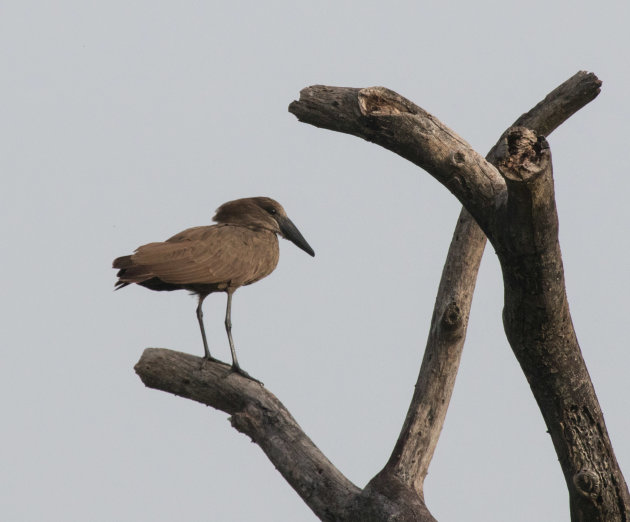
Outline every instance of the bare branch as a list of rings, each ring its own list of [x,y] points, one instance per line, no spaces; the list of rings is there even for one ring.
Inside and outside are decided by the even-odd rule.
[[[502,144],[497,147],[497,164],[506,181],[508,193],[505,226],[493,241],[502,267],[505,290],[504,324],[507,337],[528,381],[545,420],[561,465],[569,491],[572,519],[607,522],[628,519],[630,515],[630,495],[612,449],[600,407],[575,334],[567,301],[562,260],[558,238],[558,220],[556,211],[550,151],[545,139],[522,127],[514,127],[505,137]]]
[[[517,119],[512,126],[517,127],[526,127],[545,137],[549,135],[566,120],[599,95],[602,83],[595,74],[584,71],[580,71],[552,91],[532,109]]]
[[[467,211],[463,209],[459,218],[448,253],[438,291],[425,352],[411,403],[398,440],[386,466],[378,475],[393,476],[422,494],[424,481],[443,425],[455,382],[466,334],[470,309],[479,267],[487,238]]]
[[[464,207],[457,222],[443,271],[437,296],[423,360],[413,397],[397,443],[386,466],[376,477],[391,476],[422,494],[424,480],[441,431],[452,392],[464,343],[472,299],[479,267],[487,237]],[[362,132],[361,121],[363,114],[356,101],[362,90],[353,88],[335,88],[317,86],[301,91],[300,101],[293,102],[289,108],[301,120],[318,126],[367,138]],[[515,122],[539,132],[549,133],[598,95],[601,83],[593,73],[579,72],[550,93],[539,103]],[[394,114],[412,110],[434,121],[432,116],[402,97],[388,91],[391,100],[389,112]],[[330,97],[330,104],[313,101],[311,88]],[[496,163],[496,145],[485,158],[491,163]],[[377,112],[385,104],[372,101],[372,109]],[[382,145],[378,138],[370,140]],[[421,149],[422,144],[418,143],[416,148]]]
[[[165,349],[147,348],[134,368],[145,385],[202,403],[230,414],[232,426],[249,437],[258,444],[287,481],[321,520],[338,520],[342,514],[350,512],[361,491],[340,473],[306,435],[284,406],[274,395],[259,384],[230,371],[228,366],[183,353]]]
[[[599,95],[602,83],[595,74],[584,71],[580,71],[574,75],[548,94],[545,98],[529,111],[520,116],[504,133],[486,157],[491,163],[496,164],[494,160],[496,148],[512,127],[526,127],[541,136],[547,137],[565,121]]]
[[[506,282],[506,331],[546,419],[569,486],[572,510],[575,520],[618,520],[617,515],[628,518],[627,488],[615,459],[597,402],[572,329],[561,276],[562,265],[553,221],[556,217],[548,149],[544,140],[524,129],[509,129],[484,161],[458,136],[425,111],[386,88],[352,89],[317,86],[302,91],[302,100],[292,103],[290,109],[315,125],[351,133],[387,147],[428,170],[465,203],[491,235],[500,258]],[[471,299],[486,237],[464,209],[457,225],[440,286],[427,347],[416,391],[398,442],[386,467],[362,491],[350,482],[318,450],[275,396],[251,381],[232,373],[222,365],[168,350],[147,349],[135,369],[147,385],[207,404],[232,414],[232,425],[255,440],[291,485],[322,520],[370,520],[434,521],[423,502],[422,484],[440,432],[452,390],[464,340]],[[517,121],[522,125],[546,134],[597,95],[600,83],[594,75],[579,72]],[[515,222],[532,218],[540,224],[527,230],[508,230],[506,215]],[[559,400],[543,399],[545,389],[557,390]],[[501,174],[489,164],[501,160]],[[545,336],[555,328],[565,336]],[[520,335],[531,326],[530,337]],[[579,367],[572,377],[563,374],[574,370]],[[534,337],[543,330],[543,339]]]
[[[426,112],[397,94],[382,88],[352,89],[317,86],[302,91],[300,101],[291,103],[290,109],[303,121],[357,135],[394,151],[425,169],[457,196],[493,241],[503,267],[506,290],[505,325],[510,343],[528,378],[554,441],[570,492],[572,511],[576,520],[613,520],[628,516],[628,491],[608,439],[604,422],[573,331],[565,295],[560,251],[557,246],[557,222],[548,146],[545,140],[522,129],[509,130],[489,154],[491,160],[501,159],[503,183],[496,181],[495,171],[479,159],[459,137]],[[430,384],[419,381],[418,385],[434,402],[415,400],[389,464],[370,483],[387,484],[387,475],[392,481],[420,487],[431,455],[423,456],[417,451],[421,447],[431,454],[436,439],[422,429],[439,430],[443,419],[438,417],[433,427],[421,424],[435,414],[435,404],[444,399],[443,390],[436,394]],[[517,120],[521,125],[536,126],[544,133],[549,133],[572,113],[597,95],[601,83],[594,75],[578,73],[535,108]],[[435,378],[447,383],[454,379],[459,352],[455,351],[445,372],[440,372],[444,359],[428,353],[436,362],[434,375],[421,372],[421,377]],[[433,323],[442,321],[441,302],[436,308]],[[550,332],[556,331],[566,345],[556,345]],[[542,377],[552,371],[555,387]],[[577,447],[581,448],[578,457],[569,462]],[[568,436],[562,432],[568,426],[575,426]],[[343,103],[331,102],[334,97],[343,99]],[[576,381],[569,375],[571,371],[580,378]],[[474,244],[484,241],[476,237]]]
[[[362,89],[324,86],[319,85],[301,89],[300,100],[290,103],[289,110],[301,121],[320,127],[355,135],[384,147],[398,154],[424,169],[444,185],[462,202],[484,230],[491,224],[492,210],[498,195],[504,193],[504,182],[494,167],[486,161],[462,138],[426,111],[398,94],[382,87],[371,87]]]

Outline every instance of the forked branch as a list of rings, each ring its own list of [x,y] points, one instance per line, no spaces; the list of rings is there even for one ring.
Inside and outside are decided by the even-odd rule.
[[[456,224],[437,295],[424,357],[409,410],[398,440],[389,460],[380,475],[391,475],[422,494],[424,480],[441,431],[452,392],[464,343],[472,299],[479,267],[487,237],[464,207]],[[396,143],[392,145],[389,136],[392,122],[376,120],[366,121],[366,111],[393,115],[411,111],[425,120],[423,127],[434,125],[442,130],[431,147],[439,147],[445,140],[460,151],[463,140],[425,111],[392,92],[381,88],[355,89],[316,86],[302,90],[300,100],[292,103],[290,108],[301,120],[316,126],[357,135],[397,152]],[[515,123],[546,135],[598,95],[602,83],[592,73],[578,72],[550,93],[532,109],[517,119]],[[419,146],[413,156],[403,156],[420,166],[438,163],[425,160],[428,150]],[[363,91],[384,93],[369,105],[358,95]],[[485,159],[492,164],[496,163],[496,149],[510,129],[507,129]],[[384,109],[386,103],[384,94],[388,95],[390,110]],[[449,167],[447,163],[442,179],[448,177]],[[400,141],[409,142],[414,138],[408,136]],[[493,177],[496,173],[488,168],[489,175]],[[381,123],[386,130],[380,132]],[[353,104],[350,99],[351,95],[355,97]],[[477,177],[474,169],[471,177]]]
[[[147,385],[204,403],[232,414],[232,424],[257,442],[284,476],[321,520],[433,520],[423,501],[422,484],[442,426],[459,363],[477,272],[486,238],[465,209],[461,211],[437,297],[427,349],[410,409],[394,452],[384,469],[362,490],[343,477],[307,437],[279,401],[262,387],[231,373],[222,365],[166,350],[147,350],[135,369]],[[500,256],[506,282],[506,310],[517,310],[506,319],[506,330],[513,348],[525,354],[550,347],[539,339],[515,339],[511,332],[524,326],[512,318],[520,314],[518,307],[519,296],[529,314],[545,303],[545,294],[533,299],[523,289],[534,287],[555,273],[527,272],[527,283],[511,290],[510,275],[531,267],[518,265],[521,258],[550,253],[560,258],[553,250],[554,240],[540,228],[514,242],[504,226],[507,215],[522,223],[530,203],[540,200],[540,215],[556,215],[548,204],[554,193],[536,187],[554,187],[545,160],[548,149],[541,139],[598,94],[600,82],[593,74],[579,73],[549,94],[540,104],[517,120],[518,124],[536,132],[508,130],[484,161],[465,141],[424,110],[395,93],[383,88],[354,89],[319,86],[303,89],[300,100],[289,107],[303,121],[329,129],[353,134],[387,147],[427,170],[455,194],[488,233]],[[592,388],[582,385],[583,395],[566,395],[566,390],[577,382],[562,375],[537,373],[537,357],[517,354],[547,421],[569,485],[575,519],[585,515],[590,520],[624,520],[607,516],[628,516],[627,488],[619,471]],[[541,402],[536,383],[564,396],[552,405]],[[537,316],[531,326],[535,329],[542,325],[541,318],[551,317],[555,325],[559,318],[550,313]],[[579,347],[570,338],[563,356],[579,353]],[[558,435],[558,426],[572,426],[566,437]],[[532,178],[523,175],[523,165],[538,174]],[[579,379],[589,378],[583,371],[573,373]],[[558,361],[543,359],[552,369]],[[567,397],[579,401],[569,405]],[[576,471],[578,463],[588,464]],[[581,436],[588,429],[587,441]]]
[[[469,147],[447,127],[435,123],[435,118],[398,95],[380,87],[357,90],[354,103],[350,102],[348,89],[317,86],[302,90],[300,101],[292,103],[291,109],[302,121],[357,135],[394,151],[422,167],[455,194],[492,240],[503,268],[506,293],[505,325],[508,338],[527,377],[546,421],[563,468],[571,498],[571,510],[575,520],[625,520],[629,515],[628,491],[611,448],[602,415],[576,340],[566,302],[560,250],[557,246],[557,224],[549,150],[544,137],[571,114],[598,94],[600,83],[594,75],[579,72],[516,122],[522,126],[533,127],[537,134],[522,128],[509,129],[487,157],[492,163],[500,161],[502,181],[496,181],[494,168],[469,152]],[[431,383],[421,382],[422,377],[450,382],[445,372],[421,372],[414,401],[394,453],[378,479],[382,483],[385,474],[420,488],[426,471],[426,451],[433,452],[423,422],[435,414]],[[337,126],[332,115],[340,109],[329,104],[338,94],[344,96],[345,107],[355,107],[342,116],[343,125]],[[579,485],[585,475],[598,478],[597,494],[585,494]],[[425,159],[425,142],[429,134],[435,135],[437,143],[431,154],[433,161]],[[437,304],[431,335],[441,319],[442,302]],[[415,118],[418,131],[410,130],[410,113]],[[454,150],[450,164],[442,147]],[[443,362],[431,352],[437,371]],[[440,432],[441,419],[433,425]],[[567,426],[574,426],[569,434],[564,433]],[[480,240],[478,235],[473,242],[477,247]],[[354,125],[348,122],[354,113]],[[550,371],[554,378],[545,378]],[[414,436],[414,429],[423,437]]]

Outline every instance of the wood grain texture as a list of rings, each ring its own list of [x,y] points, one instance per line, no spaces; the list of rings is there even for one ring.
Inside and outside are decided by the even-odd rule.
[[[505,211],[505,227],[499,231],[494,243],[502,269],[505,292],[503,319],[506,335],[526,377],[546,423],[562,468],[569,492],[572,521],[624,521],[630,519],[630,496],[611,444],[597,397],[581,352],[571,318],[566,292],[562,259],[558,237],[558,226],[550,150],[545,139],[526,128],[514,127],[505,137],[497,152],[497,164],[506,181],[508,196]]]
[[[342,515],[347,518],[355,506],[361,490],[344,477],[306,435],[285,407],[273,394],[257,383],[231,371],[229,366],[183,353],[164,349],[147,348],[134,368],[146,386],[196,401],[231,414],[230,421],[233,427],[250,437],[252,441],[260,446],[272,463],[321,520],[339,520]]]
[[[618,467],[586,368],[581,358],[568,313],[557,234],[550,155],[544,137],[599,93],[600,82],[593,74],[580,72],[549,94],[543,101],[516,121],[521,128],[508,128],[484,161],[467,144],[434,117],[397,94],[382,87],[363,89],[316,86],[302,90],[301,99],[289,107],[301,120],[321,127],[353,134],[382,145],[410,159],[436,177],[464,203],[443,272],[422,367],[408,415],[389,463],[361,490],[349,482],[321,454],[275,397],[259,398],[267,391],[248,381],[252,389],[233,388],[225,367],[207,361],[205,371],[192,381],[190,374],[201,359],[164,350],[144,352],[145,363],[163,354],[173,359],[160,366],[137,365],[144,384],[202,402],[231,413],[235,427],[251,436],[321,520],[369,520],[434,521],[424,503],[422,485],[444,419],[461,354],[478,267],[486,237],[471,215],[478,219],[493,242],[504,271],[506,294],[505,331],[533,390],[550,430],[569,489],[573,520],[630,521],[627,487]],[[180,358],[189,358],[181,370],[171,375]],[[306,461],[295,470],[295,459]],[[545,393],[559,396],[545,399]]]
[[[498,171],[470,146],[466,141],[428,112],[396,93],[383,87],[370,87],[362,89],[316,85],[301,90],[299,100],[291,103],[289,109],[300,121],[331,130],[351,134],[377,144],[396,153],[427,171],[451,191],[465,206],[484,230],[490,225],[493,217],[492,209],[498,194],[504,193],[504,182]]]
[[[354,90],[340,87],[339,96],[332,87],[317,86],[303,90],[299,101],[293,103],[289,108],[301,121],[343,132],[348,132],[379,144],[407,158],[426,170],[458,197],[492,239],[500,258],[510,249],[500,248],[504,244],[517,248],[516,258],[530,258],[534,247],[557,236],[557,218],[553,201],[553,184],[545,183],[532,193],[518,185],[523,182],[533,187],[537,178],[546,179],[536,162],[539,146],[548,151],[546,144],[540,141],[577,110],[597,96],[601,83],[593,74],[580,72],[548,95],[542,102],[519,118],[514,124],[533,128],[539,136],[529,144],[533,147],[515,147],[513,128],[508,130],[488,155],[489,164],[507,160],[506,151],[515,153],[508,161],[516,168],[513,172],[503,169],[504,184],[497,182],[492,171],[478,161],[477,156],[469,156],[467,147],[460,148],[461,140],[446,127],[435,124],[435,118],[398,95],[380,87]],[[587,408],[601,436],[593,437],[591,432],[575,431],[584,434],[582,444],[589,441],[593,450],[599,444],[602,469],[612,471],[604,478],[591,468],[577,472],[561,462],[567,481],[574,520],[624,520],[628,515],[627,488],[609,443],[604,423],[597,404],[595,409]],[[438,393],[431,393],[431,387],[424,380],[432,375],[446,385],[450,380],[450,372],[444,371],[444,361],[428,349],[425,353],[435,362],[431,372],[421,372],[410,411],[390,461],[378,477],[381,482],[388,472],[396,480],[414,484],[415,488],[421,488],[427,464],[422,449],[430,456],[435,439],[427,433],[426,419],[436,418],[433,406],[443,399],[441,386],[437,386]],[[426,145],[424,132],[412,132],[407,129],[409,114],[416,116],[422,131],[431,129],[437,141],[456,151],[451,158],[462,168],[457,177],[444,160],[446,154]],[[602,506],[592,510],[585,500],[592,502],[593,494],[584,495],[576,485],[585,482],[599,491],[602,484],[608,484],[609,498],[597,497]],[[327,99],[340,98],[348,108],[339,126],[326,110]],[[545,215],[534,244],[528,243],[528,236],[521,228],[530,228],[535,206],[537,219]],[[552,412],[547,405],[538,401],[547,421],[546,409],[558,428],[564,425],[568,410]],[[556,311],[555,321],[570,324],[570,317],[562,312],[563,302],[547,303],[549,313]],[[540,270],[525,281],[519,273],[521,286],[537,287],[546,283]],[[432,336],[449,299],[437,299],[431,332]],[[559,455],[570,452],[576,441],[569,442],[566,437],[554,442]],[[512,291],[506,282],[506,307],[524,295]],[[572,347],[572,363],[578,366],[584,365],[576,342]],[[484,238],[471,234],[470,253],[477,251]],[[559,248],[556,252],[547,251],[562,271]],[[543,326],[539,320],[525,326],[530,331],[536,331]],[[536,261],[543,266],[549,266],[550,260],[542,256]],[[538,194],[534,207],[526,207],[534,194]],[[567,383],[571,381],[568,371],[560,374],[560,381],[566,376]],[[598,404],[593,391],[589,396],[589,403]],[[421,395],[420,388],[430,401],[415,400]],[[484,184],[483,172],[493,180]],[[596,477],[601,480],[583,481],[584,477]],[[433,429],[441,427],[439,415]],[[516,343],[507,334],[516,354]],[[400,125],[393,124],[391,119],[400,119]],[[455,349],[451,363],[459,356]],[[451,364],[451,371],[456,371],[457,364]],[[365,118],[368,114],[371,118],[368,125]]]
[[[390,474],[405,482],[422,494],[424,481],[442,428],[452,393],[465,339],[469,315],[479,267],[487,239],[466,208],[462,208],[454,230],[453,237],[446,259],[437,295],[422,364],[411,403],[398,440],[387,464],[380,474]],[[513,126],[520,124],[537,132],[549,134],[575,112],[595,98],[600,91],[601,83],[594,74],[581,71],[556,88],[532,109],[517,119]],[[496,151],[510,127],[486,156],[486,160],[494,165],[497,161]]]

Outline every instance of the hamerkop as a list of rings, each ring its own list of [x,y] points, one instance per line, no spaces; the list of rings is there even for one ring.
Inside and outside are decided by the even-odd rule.
[[[270,274],[275,268],[279,259],[278,233],[312,256],[314,252],[279,203],[268,197],[242,198],[225,203],[218,208],[214,217],[215,225],[189,228],[162,242],[150,243],[139,247],[134,254],[117,258],[113,262],[113,268],[118,268],[116,290],[135,283],[152,290],[165,291],[184,289],[198,295],[197,317],[201,331],[205,354],[205,358],[212,360],[208,346],[203,321],[202,305],[205,298],[212,292],[227,292],[227,302],[225,324],[232,357],[232,369],[247,376],[238,363],[231,333],[231,307],[232,295],[238,287],[254,283]]]

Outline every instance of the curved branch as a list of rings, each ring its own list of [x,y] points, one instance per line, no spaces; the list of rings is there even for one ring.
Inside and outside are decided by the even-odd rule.
[[[525,113],[514,122],[513,127],[526,127],[543,136],[548,136],[565,121],[600,94],[602,82],[595,74],[584,71],[580,71],[574,75],[548,94],[545,98],[529,111]]]
[[[299,100],[291,103],[288,108],[299,120],[320,127],[354,135],[383,146],[424,169],[450,190],[466,207],[485,231],[492,225],[493,209],[498,196],[504,192],[504,182],[497,170],[473,149],[467,142],[429,113],[398,94],[383,87],[372,87],[361,89],[315,85],[301,90]]]
[[[249,436],[260,447],[283,476],[321,520],[339,520],[351,512],[361,491],[333,466],[325,456],[305,434],[286,408],[274,395],[259,384],[231,371],[228,366],[191,355],[166,349],[147,348],[134,368],[146,386],[164,391],[202,403],[230,414],[232,427]]]
[[[438,291],[422,363],[409,409],[399,437],[387,464],[377,476],[387,476],[402,482],[422,494],[424,481],[440,435],[452,394],[464,344],[472,300],[478,272],[486,241],[486,236],[466,210],[462,208],[447,256]]]
[[[478,271],[487,238],[467,210],[463,208],[457,222],[441,278],[422,364],[408,413],[395,447],[386,466],[376,477],[382,482],[385,476],[413,488],[422,495],[423,483],[441,431],[452,392],[465,339],[470,309]],[[357,102],[362,89],[316,86],[301,91],[300,100],[292,103],[289,108],[300,120],[316,126],[359,136],[394,150],[392,146],[373,136],[373,129],[368,136],[363,133],[361,121],[364,115]],[[552,91],[539,103],[513,123],[531,128],[541,134],[547,135],[598,95],[601,83],[594,74],[580,71]],[[410,111],[429,119],[439,127],[447,129],[420,108],[391,91],[386,91],[391,101],[389,112],[381,108],[380,112],[399,113]],[[496,145],[487,155],[486,161],[496,164]],[[416,146],[416,155],[421,158],[428,153],[419,142]],[[421,167],[430,162],[407,158]],[[378,108],[386,105],[374,103],[372,109],[379,113]],[[453,136],[458,143],[461,138]],[[322,98],[329,101],[321,103]]]
[[[433,520],[422,499],[422,482],[440,432],[455,376],[464,339],[472,294],[485,238],[468,213],[462,211],[441,283],[420,382],[398,443],[387,466],[362,490],[353,485],[329,462],[304,433],[278,399],[255,383],[230,372],[224,365],[168,350],[147,349],[135,369],[146,385],[201,402],[230,413],[233,426],[256,441],[291,485],[322,520]],[[519,211],[511,205],[515,202],[528,203],[527,193],[516,187],[509,188],[513,181],[506,174],[507,184],[495,168],[481,158],[460,138],[428,113],[396,94],[383,88],[357,89],[319,87],[329,104],[314,103],[304,114],[312,110],[317,125],[357,135],[386,146],[429,170],[472,209],[486,227],[495,232],[496,212]],[[594,75],[578,73],[517,121],[546,134],[596,96],[600,83]],[[608,506],[612,497],[607,480],[611,479],[618,498],[618,513],[624,513],[624,483],[608,441],[606,448],[608,452],[597,465],[586,466],[571,475],[572,510],[588,514],[576,498],[580,496],[593,504],[604,502]],[[573,416],[563,419],[574,422],[567,437],[581,450],[582,462],[592,453],[581,436],[583,429],[599,430],[599,440],[608,438],[598,409],[571,410]],[[493,148],[487,159],[494,163],[497,154],[504,160],[511,147]],[[601,475],[601,469],[613,462],[614,468],[609,476]],[[302,101],[292,103],[290,110],[294,111]],[[476,199],[493,204],[485,208]]]
[[[551,433],[565,476],[570,494],[572,512],[575,520],[621,520],[630,516],[627,487],[612,451],[601,412],[576,340],[566,302],[560,252],[557,242],[557,221],[548,147],[544,139],[533,138],[521,129],[509,130],[488,156],[502,163],[503,184],[496,180],[496,171],[474,153],[464,141],[426,112],[395,93],[382,88],[352,89],[317,86],[302,90],[300,101],[293,102],[289,109],[302,121],[357,135],[394,151],[425,169],[457,196],[492,240],[504,271],[506,302],[504,317],[508,339],[528,379]],[[417,451],[421,446],[430,453],[434,439],[425,433],[418,438],[423,422],[435,414],[434,403],[421,399],[409,413],[417,416],[417,421],[408,417],[390,462],[371,484],[393,482],[421,485],[428,461]],[[541,104],[517,120],[520,125],[538,125],[541,136],[550,132],[573,112],[595,97],[599,91],[600,82],[594,75],[579,73],[548,96]],[[447,383],[454,379],[457,363],[441,368],[444,358],[434,358],[434,374],[424,373],[425,377]],[[418,386],[434,402],[442,393],[432,392],[434,382],[419,382]],[[441,322],[442,314],[437,306],[433,321]],[[431,424],[439,431],[443,418]],[[554,379],[541,379],[550,372]],[[583,477],[599,477],[595,481]]]

